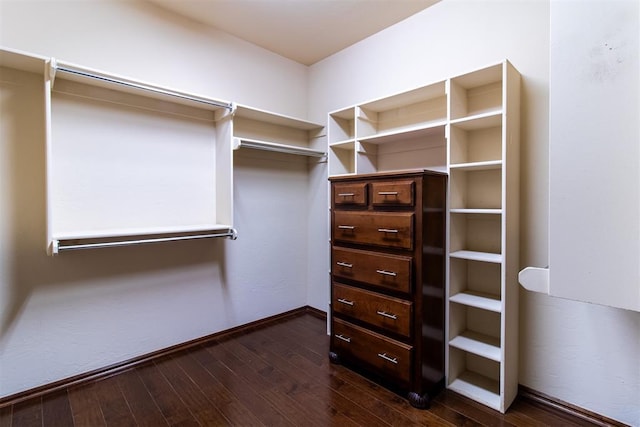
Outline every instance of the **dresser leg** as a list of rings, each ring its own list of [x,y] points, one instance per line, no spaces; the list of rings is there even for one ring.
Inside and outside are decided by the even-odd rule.
[[[337,353],[330,351],[329,354],[329,358],[331,363],[338,364],[340,364],[340,359]]]
[[[409,392],[407,398],[410,404],[414,407],[420,409],[428,409],[430,406],[430,399],[428,394],[421,395],[415,392]]]

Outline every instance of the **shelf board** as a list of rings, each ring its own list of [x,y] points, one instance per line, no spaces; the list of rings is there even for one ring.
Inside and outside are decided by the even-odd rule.
[[[349,108],[329,113],[331,117],[337,118],[345,120],[354,120],[355,118],[355,107],[351,107]]]
[[[500,169],[502,166],[502,160],[491,160],[493,161],[473,162],[469,163],[465,163],[451,164],[449,169],[456,170],[471,171]]]
[[[0,67],[14,68],[19,70],[41,74],[43,74],[45,70],[45,64],[48,58],[17,50],[6,48],[0,48]]]
[[[459,349],[500,363],[502,359],[502,353],[500,345],[500,339],[471,331],[466,331],[449,341],[449,345]]]
[[[254,120],[302,130],[318,130],[323,128],[324,126],[316,123],[298,119],[290,116],[278,114],[238,104],[235,111],[236,116]]]
[[[498,264],[502,262],[502,255],[500,254],[484,252],[473,251],[465,250],[453,251],[455,252],[450,253],[450,257],[470,260],[477,261],[493,263],[498,263]]]
[[[445,124],[446,122],[444,119],[435,121],[407,128],[396,129],[360,138],[357,139],[362,142],[377,144],[381,144],[414,138],[431,136],[441,133],[444,139]]]
[[[450,213],[459,214],[479,214],[498,215],[502,214],[502,209],[475,209],[457,208],[453,208],[455,209],[450,209]]]
[[[493,295],[470,291],[466,291],[455,294],[448,299],[451,302],[482,309],[499,313],[502,311],[502,303],[499,297]]]
[[[353,149],[355,145],[355,139],[351,138],[351,139],[344,140],[330,143],[329,146],[333,148],[348,149]]]
[[[496,410],[500,410],[500,389],[499,382],[471,371],[465,371],[449,384],[448,388],[463,395],[486,405]]]
[[[208,232],[215,231],[220,231],[230,229],[231,225],[213,224],[203,224],[201,225],[186,226],[164,227],[130,228],[126,229],[114,229],[94,231],[84,231],[60,233],[53,234],[52,238],[55,240],[75,240],[94,239],[113,238],[139,236],[175,234]]]
[[[483,113],[461,118],[451,120],[450,125],[466,130],[473,130],[490,128],[500,126],[502,121],[502,116],[503,110],[502,108]]]
[[[361,105],[362,108],[376,112],[381,112],[399,108],[425,101],[441,98],[446,96],[445,86],[445,82],[441,81],[427,86],[424,86],[391,96],[367,102]]]
[[[241,148],[247,148],[278,152],[312,157],[322,157],[326,156],[326,152],[293,145],[282,144],[252,139],[242,138],[234,138],[234,142],[233,146],[234,150]]]

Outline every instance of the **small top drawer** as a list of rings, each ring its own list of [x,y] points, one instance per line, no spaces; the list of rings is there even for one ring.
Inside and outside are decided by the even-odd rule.
[[[333,238],[337,241],[356,243],[412,250],[413,246],[413,228],[414,212],[370,212],[348,211],[333,211],[334,219]]]
[[[351,183],[349,184],[335,184],[333,187],[333,194],[334,204],[338,206],[367,206],[367,183]]]
[[[415,197],[414,194],[414,181],[408,180],[403,181],[372,182],[372,202],[374,206],[413,206]]]

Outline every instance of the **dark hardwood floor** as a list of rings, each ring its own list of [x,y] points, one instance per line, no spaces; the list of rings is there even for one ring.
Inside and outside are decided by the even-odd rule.
[[[592,425],[586,422],[523,399],[516,400],[507,413],[503,415],[449,391],[444,391],[433,401],[430,410],[419,410],[410,406],[406,400],[341,366],[329,364],[325,321],[309,314],[302,314],[257,327],[167,356],[107,378],[84,385],[72,387],[0,409],[0,427],[57,426],[213,426],[223,425],[244,426],[410,426],[414,425],[441,426],[561,426]]]

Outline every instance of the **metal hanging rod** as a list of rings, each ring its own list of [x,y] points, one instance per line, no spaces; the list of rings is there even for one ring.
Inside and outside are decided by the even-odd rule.
[[[243,138],[234,138],[233,145],[233,149],[246,148],[258,149],[262,150],[278,152],[290,154],[301,155],[311,157],[326,157],[326,152],[300,147],[263,141]]]
[[[146,239],[128,240],[108,242],[94,243],[60,244],[60,242],[54,239],[54,247],[53,254],[56,254],[61,251],[65,251],[114,247],[138,245],[143,244],[168,242],[177,241],[202,239],[211,238],[228,237],[233,240],[237,240],[238,234],[235,229],[231,228],[228,232],[180,236],[151,238]]]
[[[181,92],[163,88],[110,75],[108,75],[95,71],[69,65],[61,64],[52,59],[50,63],[50,76],[52,81],[54,81],[56,73],[60,72],[67,73],[77,76],[95,79],[105,82],[119,85],[130,88],[154,93],[212,106],[226,109],[233,113],[235,107],[233,103],[228,103]]]

